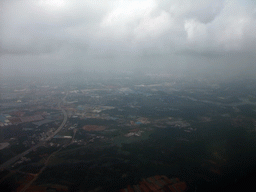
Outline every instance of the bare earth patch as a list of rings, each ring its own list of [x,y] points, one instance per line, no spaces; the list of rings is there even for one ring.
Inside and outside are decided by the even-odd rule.
[[[104,126],[90,125],[86,125],[82,127],[84,128],[83,129],[87,131],[102,131],[106,129],[106,127]]]

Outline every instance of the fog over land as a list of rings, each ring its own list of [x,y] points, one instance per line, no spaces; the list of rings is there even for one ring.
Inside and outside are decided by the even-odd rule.
[[[171,0],[103,0],[99,1],[85,0],[57,0],[53,1],[47,0],[2,0],[0,4],[1,11],[0,50],[1,75],[6,76],[28,75],[69,72],[97,72],[112,73],[144,71],[149,72],[161,72],[185,75],[189,74],[218,75],[215,77],[253,75],[255,72],[256,48],[256,2],[251,0]]]
[[[206,192],[235,191],[235,189],[256,188],[256,51],[256,1],[252,0],[14,0],[0,0],[0,191],[120,191],[155,191]]]

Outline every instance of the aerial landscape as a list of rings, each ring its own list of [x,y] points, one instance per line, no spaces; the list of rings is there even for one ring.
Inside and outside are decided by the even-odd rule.
[[[20,190],[34,186],[47,187],[50,183],[68,190],[71,187],[91,189],[99,187],[111,188],[116,190],[137,182],[142,178],[158,175],[174,176],[183,179],[189,184],[214,185],[226,179],[233,180],[250,171],[255,162],[256,148],[256,99],[255,94],[256,86],[254,81],[248,80],[221,83],[198,79],[192,81],[180,80],[159,76],[150,75],[143,77],[118,77],[111,79],[102,79],[82,78],[80,83],[75,81],[69,85],[64,81],[52,83],[51,79],[47,82],[42,83],[36,82],[17,83],[7,82],[2,84],[1,112],[1,168],[4,181],[13,178],[13,187],[17,186]]]
[[[1,6],[3,14],[0,43],[0,191],[13,192],[83,191],[100,192],[109,191],[142,192],[153,191],[190,192],[233,191],[237,189],[244,191],[248,186],[255,188],[256,170],[256,33],[256,3],[252,1],[230,0],[207,1],[195,0],[174,1],[143,0],[103,1],[62,0],[14,1],[3,0]]]

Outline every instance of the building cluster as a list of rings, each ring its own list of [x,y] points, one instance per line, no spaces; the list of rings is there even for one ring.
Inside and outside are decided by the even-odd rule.
[[[8,114],[0,114],[0,125],[1,127],[11,125],[12,124],[9,119],[11,116]]]
[[[169,179],[169,178],[164,175],[158,176],[160,175],[158,175],[144,179],[141,179],[143,180],[139,182],[139,184],[131,186],[132,185],[128,185],[127,188],[119,190],[121,191],[119,192],[184,192],[188,190],[187,185],[185,182],[180,181],[180,179],[176,178]]]

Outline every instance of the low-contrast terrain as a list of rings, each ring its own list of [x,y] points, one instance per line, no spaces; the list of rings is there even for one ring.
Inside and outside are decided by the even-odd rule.
[[[64,78],[56,82],[49,80],[37,82],[27,79],[26,83],[10,81],[4,82],[1,91],[0,108],[1,112],[0,119],[0,162],[1,166],[0,179],[0,186],[13,191],[29,191],[50,189],[60,191],[90,191],[98,188],[104,191],[128,190],[127,186],[137,186],[144,178],[148,178],[158,175],[164,175],[169,178],[178,178],[185,182],[188,190],[209,191],[235,183],[255,170],[256,145],[256,86],[251,79],[235,80],[229,82],[213,81],[197,78],[191,79],[174,79],[170,77],[146,75],[142,77],[132,77],[128,75],[124,77],[88,80],[84,77],[67,85]]]

